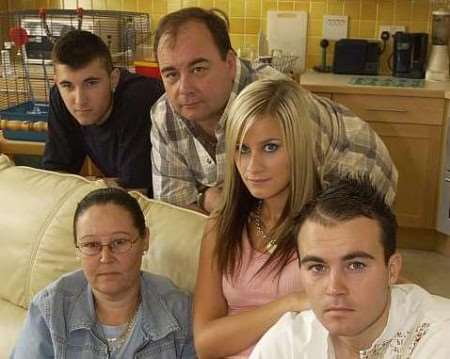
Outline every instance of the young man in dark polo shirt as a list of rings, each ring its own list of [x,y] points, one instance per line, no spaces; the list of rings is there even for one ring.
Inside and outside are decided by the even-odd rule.
[[[151,126],[150,109],[153,104],[165,91],[160,81],[133,74],[123,69],[113,68],[111,54],[102,39],[87,31],[75,30],[68,33],[56,43],[52,53],[52,58],[55,70],[55,85],[50,92],[50,105],[48,123],[48,137],[43,158],[43,168],[74,173],[79,173],[86,156],[90,157],[106,178],[113,179],[118,185],[127,189],[137,189],[146,191],[152,197],[151,148],[149,134]]]

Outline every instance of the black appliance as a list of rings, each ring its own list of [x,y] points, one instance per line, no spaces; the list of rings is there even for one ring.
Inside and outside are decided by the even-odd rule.
[[[426,64],[428,40],[428,33],[418,33],[396,32],[394,36],[393,65],[393,76],[397,77],[412,78],[420,79],[425,78]]]
[[[333,72],[337,74],[350,74],[373,75],[378,75],[380,48],[378,42],[376,42],[360,39],[341,39],[336,42],[335,47],[333,67]]]

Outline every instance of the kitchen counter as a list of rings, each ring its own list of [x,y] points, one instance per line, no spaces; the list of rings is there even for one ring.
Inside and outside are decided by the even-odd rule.
[[[300,76],[300,85],[307,87],[310,91],[318,93],[338,93],[356,94],[379,95],[409,96],[414,97],[443,98],[450,99],[450,81],[444,82],[424,81],[424,87],[391,87],[377,86],[355,85],[349,84],[352,78],[358,77],[385,79],[393,79],[389,76],[375,76],[353,75],[341,75],[330,73],[320,73],[312,71],[307,71]]]

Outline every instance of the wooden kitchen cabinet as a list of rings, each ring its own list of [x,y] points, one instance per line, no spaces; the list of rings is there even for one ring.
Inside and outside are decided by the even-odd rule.
[[[371,126],[379,135],[386,145],[397,168],[399,176],[395,206],[395,210],[399,225],[406,227],[431,228],[435,227],[438,186],[439,162],[439,154],[441,135],[440,129],[432,126],[401,124],[394,124],[372,122]]]
[[[450,88],[450,83],[427,82],[423,88],[391,88],[372,86],[357,86],[349,85],[352,75],[319,74],[310,72],[302,74],[300,82],[302,86],[319,95],[325,95],[349,108],[362,119],[369,122],[371,126],[384,141],[399,172],[399,177],[396,200],[394,206],[400,227],[421,230],[434,230],[436,225],[439,190],[439,181],[442,163],[442,152],[447,123],[447,104],[446,95]],[[415,236],[415,232],[408,232],[409,238],[411,233]],[[422,232],[419,237],[425,238]],[[435,235],[431,233],[430,238]]]
[[[440,166],[440,150],[442,143],[445,103],[445,99],[392,96],[342,94],[334,93],[332,99],[346,106],[363,119],[369,122],[371,126],[384,141],[398,170],[399,178],[395,205],[395,209],[399,225],[406,227],[425,228],[431,229],[435,227]]]
[[[331,96],[333,100],[346,106],[363,119],[369,122],[380,122],[406,124],[415,124],[434,125],[441,126],[443,122],[445,106],[445,99],[399,96],[388,96],[361,94],[345,94],[335,93]]]

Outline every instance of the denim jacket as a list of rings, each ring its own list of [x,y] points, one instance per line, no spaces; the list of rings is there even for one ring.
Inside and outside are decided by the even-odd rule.
[[[96,322],[91,289],[82,271],[77,271],[63,276],[36,295],[30,306],[24,326],[10,358],[18,359],[33,358],[37,359],[44,358],[71,359],[76,358],[91,359],[110,358],[106,341],[96,334]],[[190,296],[177,289],[168,279],[153,274],[142,272],[141,276],[142,320],[139,328],[143,334],[143,341],[141,346],[135,350],[134,358],[159,359],[196,358],[193,346],[192,331],[191,300]]]

